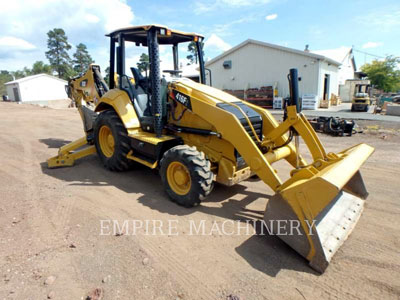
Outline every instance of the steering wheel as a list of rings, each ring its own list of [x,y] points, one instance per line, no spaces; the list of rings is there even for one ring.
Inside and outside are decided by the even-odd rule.
[[[172,75],[177,75],[183,72],[180,70],[163,70],[162,72],[168,73]]]

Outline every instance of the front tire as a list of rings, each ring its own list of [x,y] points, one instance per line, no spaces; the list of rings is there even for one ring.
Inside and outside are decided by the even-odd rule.
[[[165,152],[161,161],[160,175],[166,192],[172,201],[176,202],[181,205],[187,207],[192,207],[197,205],[212,191],[213,185],[213,178],[214,176],[211,170],[211,163],[205,156],[203,152],[199,152],[195,147],[190,147],[187,145],[180,145],[172,148]]]
[[[126,156],[130,150],[129,144],[130,144],[126,128],[125,128],[116,112],[111,110],[104,111],[97,117],[94,128],[94,134],[95,144],[98,155],[103,163],[104,167],[112,171],[122,171],[127,170],[131,167],[132,163]]]

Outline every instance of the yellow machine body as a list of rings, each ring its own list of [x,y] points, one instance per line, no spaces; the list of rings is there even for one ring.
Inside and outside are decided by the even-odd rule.
[[[299,168],[293,170],[291,178],[283,183],[271,165],[277,160],[286,159],[292,166],[296,166],[297,158],[296,148],[291,143],[274,151],[262,152],[243,127],[233,115],[216,107],[216,103],[225,102],[235,105],[238,101],[235,97],[209,87],[185,80],[171,86],[192,98],[192,112],[185,113],[179,124],[183,126],[195,126],[200,128],[214,130],[222,135],[222,139],[216,136],[204,137],[187,134],[181,134],[186,144],[193,145],[205,153],[216,166],[216,181],[228,185],[237,183],[254,173],[277,194],[268,203],[264,219],[266,224],[274,234],[278,234],[277,222],[283,221],[287,224],[296,220],[301,226],[297,235],[285,234],[278,236],[308,260],[314,269],[323,272],[333,255],[350,233],[361,214],[364,201],[368,194],[358,170],[375,149],[363,143],[336,154],[327,153],[304,115],[296,113],[296,106],[288,106],[288,118],[280,125],[266,109],[245,103],[263,117],[263,139],[260,143],[268,148],[284,143],[287,138],[286,134],[291,126],[300,134],[313,157],[313,161],[308,163],[300,156],[299,161]],[[235,148],[240,154],[249,166],[237,171],[234,153]],[[176,114],[180,114],[184,107],[177,105]]]
[[[361,166],[373,152],[373,148],[365,144],[360,144],[338,153],[327,153],[313,128],[302,113],[298,113],[295,106],[287,106],[287,117],[281,124],[265,109],[246,102],[215,88],[184,78],[174,78],[168,82],[166,90],[166,108],[165,125],[161,136],[143,129],[132,100],[126,92],[117,88],[111,89],[99,98],[92,92],[96,113],[115,111],[133,143],[156,146],[167,142],[179,140],[181,144],[195,147],[210,162],[215,181],[228,186],[236,184],[255,174],[276,193],[270,198],[266,207],[264,222],[271,233],[275,234],[308,260],[314,269],[323,272],[329,263],[333,255],[351,232],[362,212],[364,201],[368,194],[359,171]],[[84,145],[85,137],[60,149],[58,156],[48,161],[49,167],[72,166],[75,159],[95,152],[93,145],[86,145],[90,149],[75,155],[73,149]],[[291,130],[296,132],[303,140],[312,156],[312,161],[308,162],[298,153],[298,149],[289,137]],[[289,179],[283,182],[271,164],[284,158],[293,168]],[[160,166],[160,159],[148,160],[139,155],[133,149],[126,154],[126,158],[154,169]],[[171,172],[176,169],[181,185],[175,189],[183,193],[191,181],[187,178],[185,168],[176,163],[171,165]],[[277,221],[297,226],[295,232],[279,235],[280,227],[275,225]],[[256,128],[250,119],[252,114],[262,119],[262,127]],[[85,92],[78,95],[84,99]]]

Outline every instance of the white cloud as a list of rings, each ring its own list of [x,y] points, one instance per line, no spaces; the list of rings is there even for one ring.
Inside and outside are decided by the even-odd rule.
[[[10,50],[31,50],[37,48],[34,45],[22,39],[10,36],[3,36],[5,37],[0,37],[0,47],[5,47],[9,49]]]
[[[277,18],[279,16],[276,14],[271,14],[269,15],[268,15],[264,18],[268,21],[273,20]]]
[[[236,6],[238,7],[254,5],[261,4],[265,4],[271,1],[267,0],[220,0],[220,2],[222,2],[226,5]]]
[[[90,53],[96,62],[101,64],[103,68],[108,65],[108,39],[104,35],[113,30],[133,24],[135,17],[131,8],[125,0],[90,0],[86,1],[78,0],[38,0],[34,1],[12,0],[2,7],[2,16],[0,20],[1,36],[6,37],[12,37],[26,42],[13,42],[21,47],[29,48],[29,45],[35,45],[27,55],[16,52],[10,52],[11,46],[1,47],[0,52],[0,64],[2,69],[14,70],[23,68],[25,66],[31,67],[34,61],[39,60],[47,61],[44,53],[47,49],[47,32],[55,28],[63,28],[71,44],[75,45],[82,42],[87,45]]]
[[[313,38],[315,39],[319,39],[323,37],[324,33],[324,32],[319,26],[313,25],[311,26],[310,26],[308,30],[308,34]]]
[[[256,16],[252,15],[246,15],[248,16],[242,18],[236,19],[233,21],[222,24],[216,24],[209,26],[203,26],[198,30],[204,34],[204,36],[209,36],[214,33],[221,37],[224,37],[229,36],[234,34],[234,30],[232,28],[239,24],[241,24],[253,22],[257,20],[258,19]]]
[[[231,47],[231,45],[227,43],[218,36],[215,34],[211,34],[211,35],[205,42],[205,50],[217,50],[221,52],[223,52],[229,50]]]
[[[382,46],[384,44],[381,42],[368,42],[362,45],[363,50],[364,49],[375,48]]]
[[[92,14],[86,14],[85,16],[85,20],[89,23],[98,23],[100,20],[100,18]]]
[[[202,1],[197,1],[195,7],[195,13],[198,14],[204,13],[217,10],[219,9],[234,8],[239,8],[244,7],[261,5],[269,3],[272,0],[208,0]]]
[[[374,8],[369,13],[365,13],[361,16],[355,19],[364,26],[366,26],[378,31],[381,33],[383,32],[387,33],[389,32],[393,34],[399,32],[400,24],[400,10],[397,4],[393,6],[382,6],[378,9]]]

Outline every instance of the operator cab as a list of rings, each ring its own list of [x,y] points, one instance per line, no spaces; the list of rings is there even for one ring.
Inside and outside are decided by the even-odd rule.
[[[165,26],[159,25],[147,25],[128,27],[114,31],[107,35],[110,39],[110,72],[109,76],[110,80],[109,85],[110,89],[116,88],[116,84],[114,80],[115,73],[118,74],[118,88],[125,91],[129,95],[139,119],[142,129],[151,132],[156,132],[157,136],[161,135],[161,131],[163,126],[163,120],[166,115],[166,102],[168,83],[165,77],[165,73],[171,77],[179,77],[182,71],[179,68],[179,56],[178,45],[182,43],[194,42],[196,46],[196,51],[199,64],[199,79],[201,83],[205,83],[205,72],[202,47],[203,36],[193,33],[187,33],[169,29]],[[142,74],[136,66],[129,66],[133,77],[129,77],[126,73],[125,60],[125,55],[126,43],[133,43],[138,47],[147,47],[149,62],[149,73]],[[171,45],[173,61],[173,69],[160,70],[160,54],[159,45]],[[164,75],[162,79],[161,72]]]

